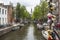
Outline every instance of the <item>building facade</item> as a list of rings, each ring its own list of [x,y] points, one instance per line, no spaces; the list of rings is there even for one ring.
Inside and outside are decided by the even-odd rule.
[[[10,5],[5,5],[2,3],[0,3],[0,25],[2,25],[11,24],[12,22],[12,6]]]
[[[0,24],[3,25],[7,24],[8,23],[7,16],[8,12],[7,14],[7,8],[2,4],[0,4]]]
[[[10,6],[9,4],[7,8],[8,14],[7,13],[8,18],[7,16],[8,20],[8,24],[12,24],[13,19],[12,15],[13,16],[12,12],[13,12],[11,4]]]

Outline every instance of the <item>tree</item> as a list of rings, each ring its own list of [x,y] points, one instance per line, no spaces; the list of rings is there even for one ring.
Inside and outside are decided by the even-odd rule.
[[[25,11],[25,18],[29,19],[30,17],[30,15],[28,11]]]
[[[41,10],[40,12],[41,9],[39,5],[37,5],[34,10],[33,15],[34,19],[39,19],[41,14]]]
[[[47,8],[48,4],[47,2],[42,0],[42,2],[34,8],[34,11],[32,17],[34,19],[38,19],[36,20],[40,19],[44,18],[43,19],[45,18],[48,11],[48,6]]]
[[[21,6],[21,18],[24,18],[25,16],[25,10],[26,10],[25,6]]]
[[[30,17],[29,12],[27,11],[25,6],[24,5],[20,5],[20,3],[17,3],[16,10],[16,17],[17,21],[20,21],[20,19],[26,19]],[[13,13],[14,13],[14,12],[13,11]]]
[[[16,10],[16,20],[20,20],[21,15],[21,11],[20,6],[21,8],[20,3],[17,3]]]
[[[21,6],[21,11],[22,15],[21,13],[22,16],[20,16],[24,19],[26,19],[30,17],[29,12],[27,11],[25,6]]]
[[[41,6],[41,10],[43,17],[47,14],[48,10],[48,3],[46,1],[42,1]]]

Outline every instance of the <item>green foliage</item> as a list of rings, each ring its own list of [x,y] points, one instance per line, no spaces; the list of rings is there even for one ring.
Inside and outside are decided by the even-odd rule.
[[[43,17],[43,20],[46,15],[48,11],[48,6],[47,8],[48,4],[46,1],[42,1],[39,6],[38,4],[34,9],[33,16],[32,14],[32,19],[42,19]]]
[[[25,14],[25,10],[26,10],[25,6],[21,6],[21,12],[20,10],[21,14],[21,18],[24,18]]]
[[[27,11],[25,6],[24,5],[20,5],[20,3],[17,3],[16,10],[16,17],[19,21],[20,18],[25,19],[25,18],[29,18],[30,16],[29,12]]]
[[[21,16],[21,11],[20,13],[21,9],[20,6],[21,8],[20,3],[17,3],[16,10],[16,17],[18,20]]]

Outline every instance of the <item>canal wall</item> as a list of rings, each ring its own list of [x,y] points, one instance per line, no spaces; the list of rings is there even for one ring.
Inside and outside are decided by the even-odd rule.
[[[19,25],[14,25],[16,26],[12,26],[3,28],[0,29],[0,36],[1,36],[13,30],[11,29],[18,26],[21,26]]]
[[[10,32],[12,27],[5,27],[7,28],[0,29],[0,36],[1,36],[9,32]]]

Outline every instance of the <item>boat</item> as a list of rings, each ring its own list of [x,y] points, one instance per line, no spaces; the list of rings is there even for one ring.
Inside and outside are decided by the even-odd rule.
[[[56,32],[52,30],[42,30],[42,34],[45,39],[47,40],[51,39],[49,40],[60,40],[60,38]]]
[[[43,37],[48,40],[48,32],[44,30],[42,32]]]

